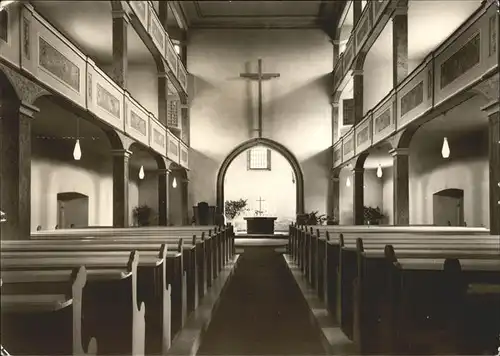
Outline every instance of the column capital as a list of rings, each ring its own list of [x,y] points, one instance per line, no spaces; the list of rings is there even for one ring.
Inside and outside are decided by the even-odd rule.
[[[408,156],[409,154],[409,149],[407,148],[394,148],[390,150],[389,149],[389,154],[394,157],[399,156]]]
[[[113,149],[112,151],[111,149],[112,156],[117,157],[123,157],[128,158],[132,155],[132,151],[125,149]]]
[[[338,108],[339,106],[339,102],[333,102],[332,100],[331,104],[333,108]]]
[[[122,10],[113,10],[112,13],[112,18],[115,19],[123,19],[128,23],[130,23],[130,19],[128,14],[126,11]]]
[[[407,15],[408,13],[408,7],[407,5],[405,6],[397,6],[394,11],[392,15],[393,20],[395,16]]]
[[[340,40],[331,40],[330,42],[334,45],[339,46],[340,44]]]
[[[500,108],[500,101],[496,100],[498,101],[493,101],[482,107],[481,108],[482,111],[486,113],[488,117],[489,117],[495,114],[499,114]]]
[[[22,101],[19,105],[19,113],[24,115],[28,117],[33,119],[35,115],[39,112],[40,112],[40,109],[26,102]]]
[[[352,172],[352,174],[360,173],[364,173],[365,168],[364,170],[364,168],[356,167],[351,170]]]
[[[363,74],[363,70],[355,69],[352,71],[352,75],[353,77],[356,76],[362,76]]]
[[[331,181],[336,183],[340,182],[340,178],[338,177],[331,177],[331,179],[330,177]]]
[[[169,169],[160,169],[158,170],[157,170],[159,174],[164,174],[169,175],[172,171]]]
[[[158,78],[165,79],[169,79],[168,74],[167,72],[158,72]]]

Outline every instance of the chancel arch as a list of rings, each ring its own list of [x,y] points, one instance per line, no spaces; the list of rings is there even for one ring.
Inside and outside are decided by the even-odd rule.
[[[219,169],[217,177],[217,206],[223,211],[226,198],[225,194],[226,180],[228,171],[233,162],[240,156],[244,164],[244,169],[248,169],[246,163],[252,163],[246,161],[250,158],[246,152],[252,148],[263,147],[271,150],[271,170],[272,168],[272,152],[282,157],[289,165],[287,170],[284,175],[289,183],[295,185],[295,205],[294,214],[300,214],[304,212],[304,179],[301,167],[298,161],[293,154],[286,147],[275,141],[264,138],[254,138],[243,143],[236,147],[225,159]],[[253,190],[258,189],[258,187],[249,187],[248,190]],[[249,202],[249,207],[254,206],[253,202]],[[241,189],[242,199],[244,194],[242,187]],[[267,161],[267,152],[266,159]]]

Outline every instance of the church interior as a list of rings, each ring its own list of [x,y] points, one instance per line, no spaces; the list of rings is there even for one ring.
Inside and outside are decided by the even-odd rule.
[[[122,1],[0,0],[0,355],[356,355],[500,355],[500,2],[496,0],[438,0]]]

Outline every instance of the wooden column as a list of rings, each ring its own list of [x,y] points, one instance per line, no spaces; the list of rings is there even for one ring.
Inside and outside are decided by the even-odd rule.
[[[162,72],[158,74],[158,118],[161,123],[167,128],[168,116],[168,78],[167,74]]]
[[[332,190],[332,201],[331,216],[333,216],[338,220],[340,220],[340,213],[339,215],[340,209],[340,178],[338,177],[333,177],[331,178]]]
[[[393,215],[394,225],[409,225],[409,150],[405,148],[399,148],[388,151],[393,157]]]
[[[130,150],[112,150],[113,160],[113,227],[129,227],[129,160],[132,153]]]
[[[354,28],[361,17],[362,11],[362,1],[360,0],[355,0],[352,2],[353,10],[353,28]]]
[[[337,64],[338,59],[339,61],[340,53],[340,41],[336,40],[332,40],[331,42],[333,46],[333,69]]]
[[[40,110],[32,105],[21,103],[11,103],[3,101],[0,106],[0,208],[6,215],[7,221],[0,223],[1,240],[13,240],[30,239],[31,219],[31,126],[34,115]]]
[[[159,172],[158,181],[158,196],[159,200],[158,211],[159,215],[158,224],[161,226],[168,226],[169,197],[169,178],[170,170],[166,169]]]
[[[353,87],[354,109],[354,125],[355,125],[362,121],[363,117],[363,70],[354,70],[352,76],[353,74]]]
[[[333,145],[338,141],[339,137],[339,104],[338,102],[336,103],[332,103],[332,145]]]
[[[128,57],[127,32],[128,31],[129,19],[125,11],[113,11],[112,14],[113,17],[112,22],[112,42],[113,58],[112,69],[110,75],[113,80],[120,86],[125,89],[127,88]]]
[[[352,171],[353,180],[352,184],[353,188],[353,225],[364,225],[364,168],[354,168]]]
[[[500,120],[499,103],[495,102],[482,109],[488,114],[489,130],[489,176],[490,216],[490,235],[500,235]]]
[[[393,16],[393,32],[392,36],[393,40],[393,87],[397,87],[408,75],[408,14],[407,16],[408,8],[406,7],[398,7]]]
[[[159,14],[158,14],[160,22],[161,22],[165,30],[167,30],[168,20],[168,6],[169,1],[165,0],[161,1],[159,1]]]
[[[187,179],[183,179],[182,178],[180,187],[181,189],[182,212],[182,216],[183,224],[190,225],[188,207],[188,198],[189,180]]]

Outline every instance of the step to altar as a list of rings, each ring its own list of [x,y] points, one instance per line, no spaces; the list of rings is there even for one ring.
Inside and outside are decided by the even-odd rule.
[[[281,237],[277,237],[274,235],[264,235],[267,236],[272,236],[270,237],[250,237],[250,238],[240,235],[235,237],[235,241],[234,241],[236,253],[239,254],[244,253],[245,249],[254,249],[259,248],[272,249],[279,253],[286,253],[287,249],[288,242],[288,238],[281,235]]]

